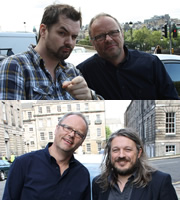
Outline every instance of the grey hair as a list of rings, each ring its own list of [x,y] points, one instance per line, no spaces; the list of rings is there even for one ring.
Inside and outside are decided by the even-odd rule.
[[[60,124],[68,117],[72,115],[75,115],[81,117],[84,121],[86,125],[85,135],[87,135],[88,131],[88,126],[89,126],[87,121],[85,117],[82,113],[78,112],[70,112],[66,114],[59,120],[58,124]]]
[[[92,38],[91,31],[91,27],[94,21],[99,18],[102,17],[109,17],[115,20],[115,21],[118,25],[121,32],[123,32],[123,31],[119,22],[117,19],[109,14],[105,13],[101,13],[92,18],[89,24],[89,34],[90,38]]]

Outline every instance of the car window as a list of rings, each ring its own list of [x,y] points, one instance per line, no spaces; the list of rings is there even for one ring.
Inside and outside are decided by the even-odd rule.
[[[164,63],[166,69],[168,73],[173,81],[180,81],[180,63]]]

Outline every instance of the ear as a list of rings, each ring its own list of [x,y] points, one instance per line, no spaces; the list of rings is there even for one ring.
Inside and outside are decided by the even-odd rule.
[[[44,38],[46,34],[47,28],[45,24],[41,24],[40,27],[40,34],[42,38]]]
[[[142,148],[140,148],[138,154],[138,158],[140,158],[142,153]]]

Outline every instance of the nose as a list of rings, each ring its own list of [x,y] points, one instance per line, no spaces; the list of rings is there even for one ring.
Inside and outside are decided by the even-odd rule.
[[[69,37],[66,37],[65,44],[72,45],[73,44],[73,40],[71,36],[67,36]]]
[[[72,131],[67,134],[72,138],[75,137],[75,133],[72,129]]]
[[[119,157],[124,158],[122,157],[126,157],[125,156],[123,149],[119,150]]]
[[[107,33],[105,39],[106,40],[112,40],[112,39]]]

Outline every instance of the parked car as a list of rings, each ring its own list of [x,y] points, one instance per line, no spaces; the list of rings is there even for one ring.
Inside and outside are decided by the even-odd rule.
[[[69,57],[65,60],[66,62],[71,63],[75,66],[76,66],[82,62],[95,54],[97,52],[94,50],[88,51],[83,47],[81,47],[75,46],[72,52]]]
[[[180,57],[179,55],[163,54],[153,54],[155,55],[159,57],[159,58],[163,63],[169,75],[174,83],[179,96],[180,96]]]
[[[0,61],[1,61],[7,57],[15,54],[13,52],[12,49],[12,48],[0,48]]]
[[[2,181],[6,179],[8,175],[9,170],[11,165],[8,161],[4,160],[0,160],[0,181]]]
[[[83,163],[83,164],[88,170],[90,174],[90,180],[92,183],[93,178],[98,175],[99,175],[101,171],[100,164],[101,163]]]

